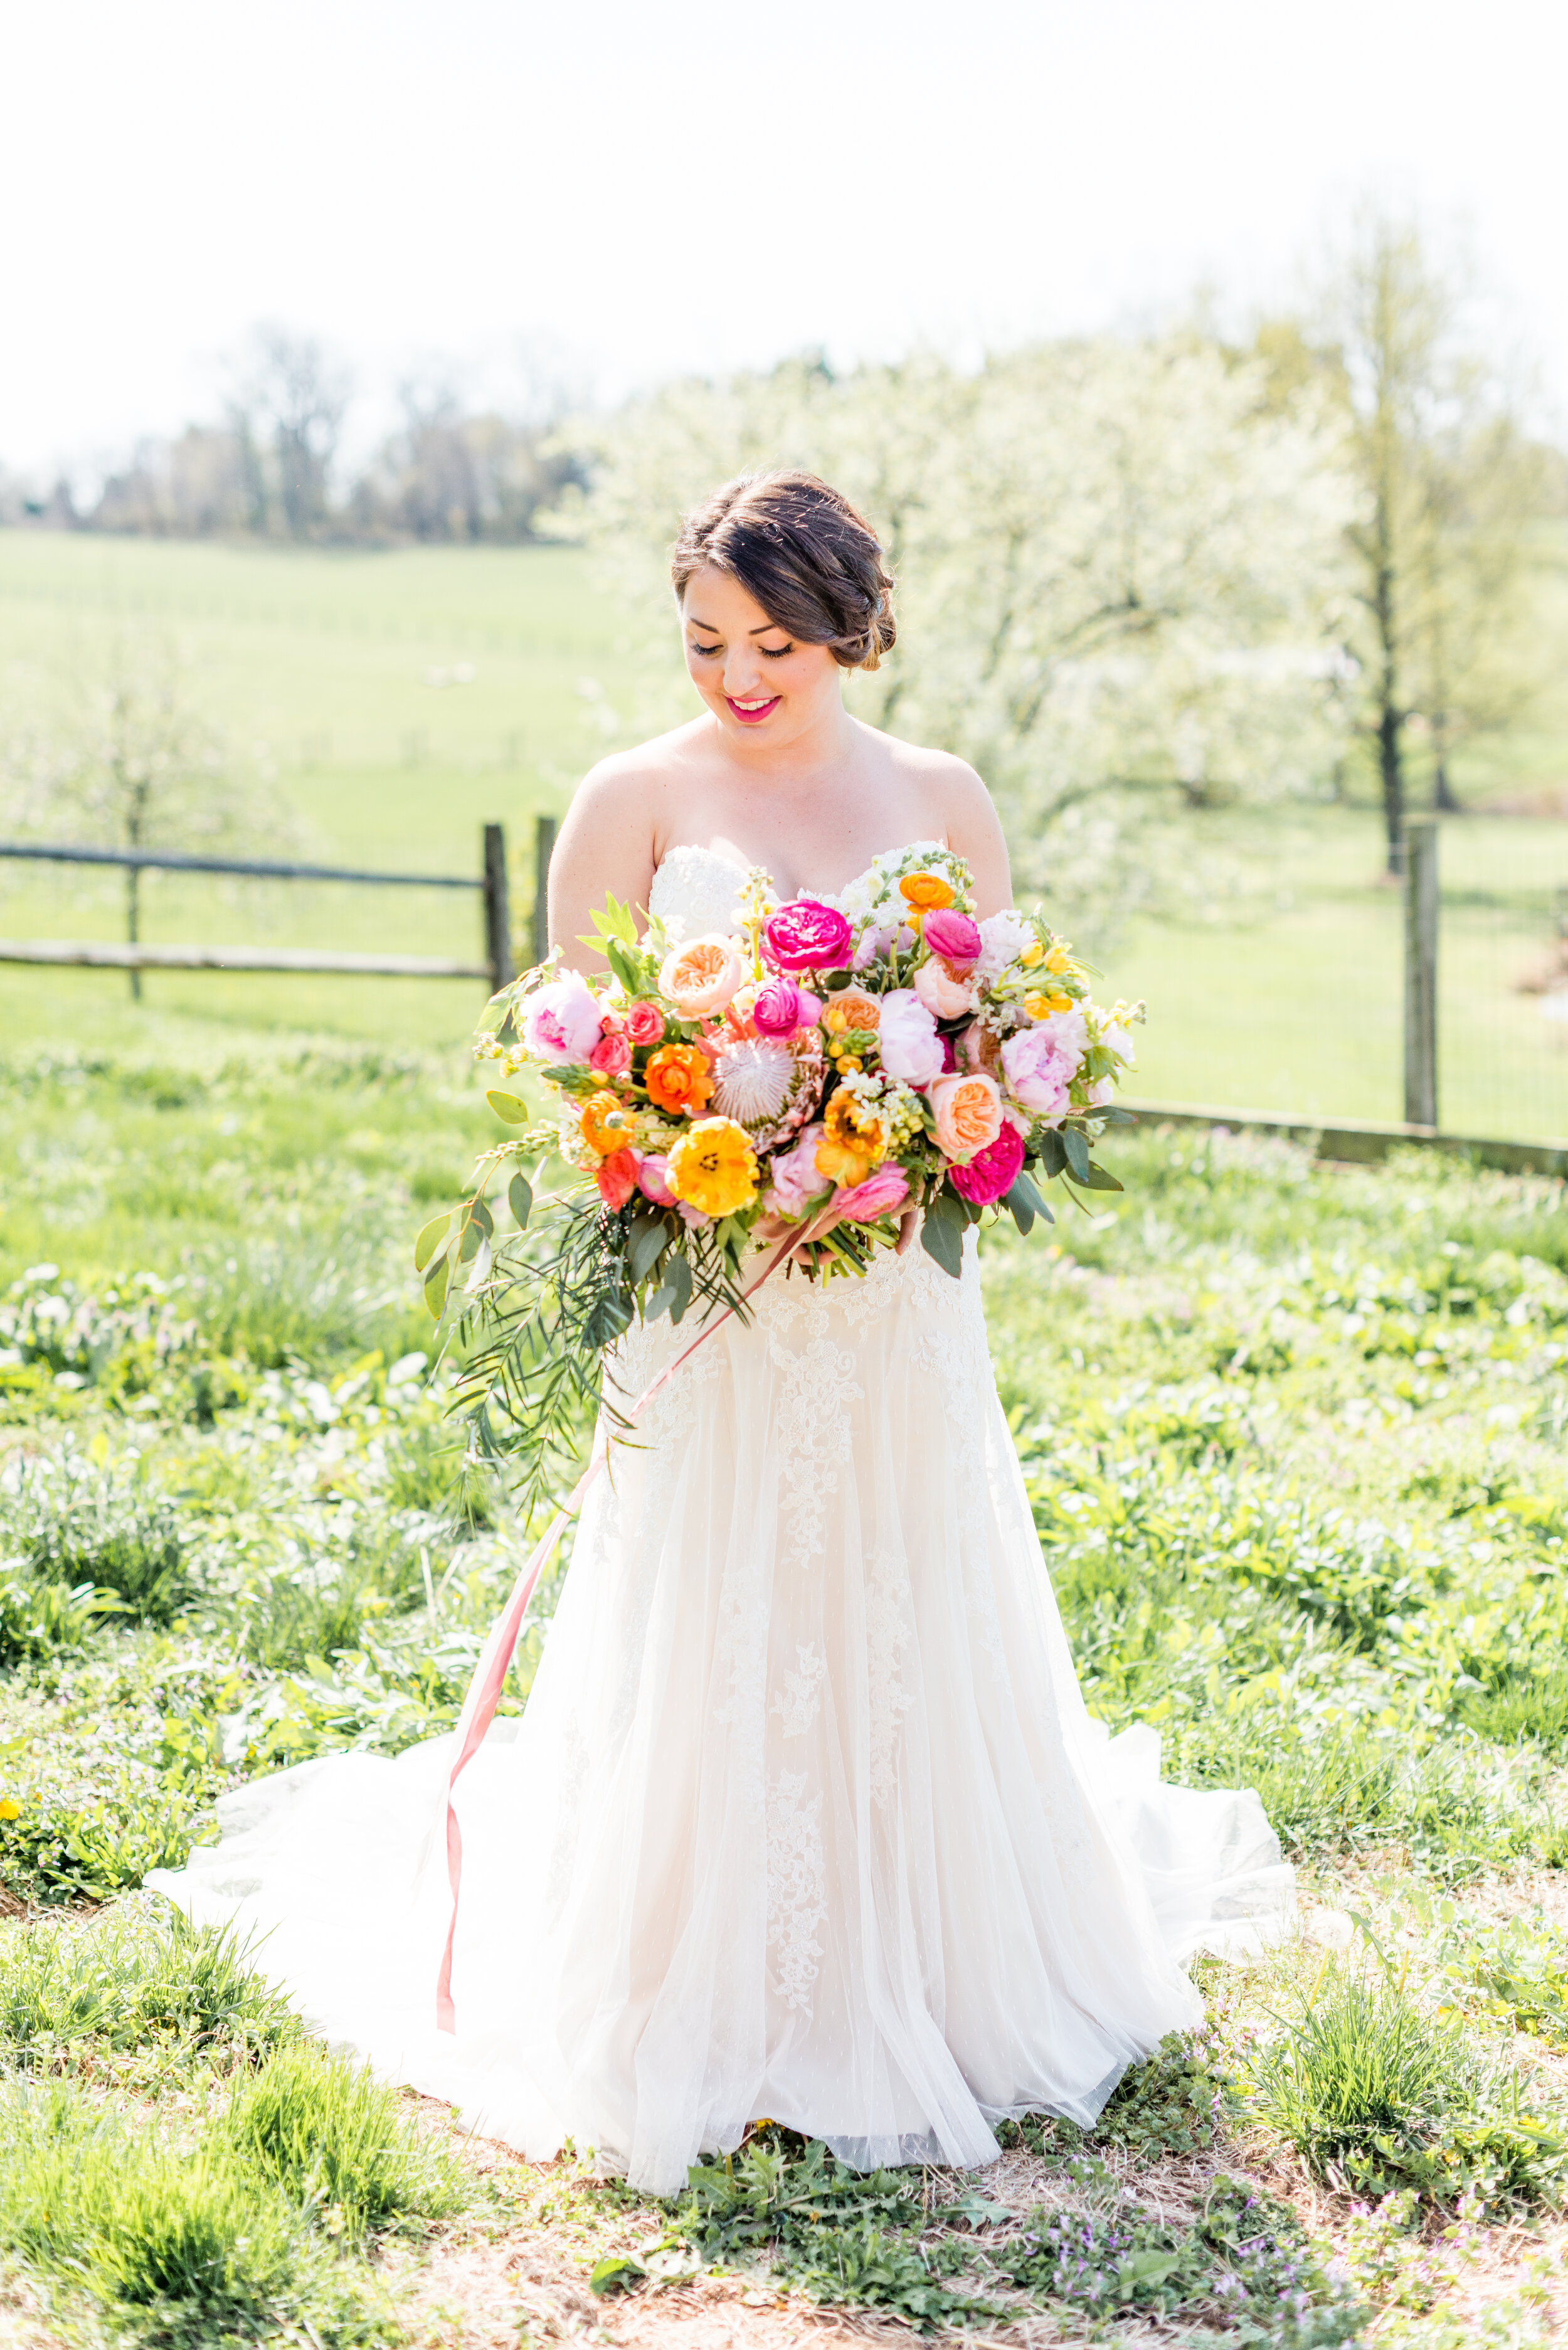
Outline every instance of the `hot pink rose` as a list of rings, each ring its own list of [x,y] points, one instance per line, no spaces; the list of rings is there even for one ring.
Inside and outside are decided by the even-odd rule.
[[[675,1196],[667,1182],[667,1157],[663,1154],[649,1153],[641,1156],[638,1170],[638,1185],[644,1196],[656,1205],[671,1206],[676,1204]]]
[[[664,1016],[657,1007],[644,1001],[633,1001],[626,1006],[624,1015],[626,1032],[634,1046],[650,1046],[662,1041],[665,1024]]]
[[[624,1074],[631,1065],[631,1048],[625,1033],[611,1031],[603,1035],[588,1055],[588,1066],[599,1075],[614,1077]]]
[[[803,1214],[808,1204],[828,1187],[815,1166],[815,1152],[825,1135],[825,1126],[819,1121],[808,1125],[790,1151],[775,1154],[771,1165],[771,1186],[764,1203],[769,1211],[794,1218]]]
[[[557,1064],[587,1063],[601,1034],[604,1011],[579,973],[568,972],[526,998],[522,1021],[524,1048],[532,1057]]]
[[[859,1185],[836,1192],[833,1204],[836,1212],[853,1222],[872,1222],[902,1205],[909,1194],[909,1180],[903,1169],[895,1162],[879,1167]]]
[[[750,1006],[750,1018],[760,1035],[775,1037],[790,1035],[798,1027],[815,1023],[821,1016],[822,1000],[783,973],[763,983]]]
[[[619,1210],[639,1188],[639,1165],[637,1154],[628,1148],[618,1151],[600,1161],[595,1171],[597,1183],[605,1203],[613,1210]]]
[[[878,1052],[883,1073],[904,1083],[924,1087],[943,1074],[945,1058],[934,1015],[911,989],[889,990],[881,999],[881,1017],[878,1033]]]
[[[955,1019],[974,1010],[977,999],[975,989],[969,982],[950,970],[940,958],[933,956],[919,966],[914,976],[913,988],[922,1003],[940,1019]]]
[[[993,1077],[982,1071],[957,1071],[938,1080],[929,1092],[939,1147],[950,1160],[968,1162],[995,1140],[1002,1124],[1001,1092]]]
[[[837,910],[809,899],[797,899],[780,908],[768,920],[762,933],[763,953],[776,970],[786,972],[838,968],[848,962],[852,936],[851,923]]]
[[[1002,1065],[1010,1090],[1024,1107],[1043,1117],[1055,1117],[1065,1105],[1075,1062],[1044,1025],[1017,1031],[1002,1046]]]
[[[964,1165],[951,1167],[949,1177],[955,1190],[971,1203],[984,1205],[1002,1198],[1011,1189],[1023,1164],[1024,1142],[1014,1126],[1004,1119],[995,1139]]]
[[[979,958],[983,943],[979,926],[971,918],[953,910],[938,908],[930,910],[925,916],[922,930],[923,940],[932,954],[955,966],[967,967]]]

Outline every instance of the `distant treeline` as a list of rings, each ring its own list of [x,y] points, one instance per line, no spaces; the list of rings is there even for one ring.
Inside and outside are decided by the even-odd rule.
[[[580,462],[560,441],[551,401],[535,400],[526,418],[469,410],[455,390],[404,387],[403,421],[359,473],[345,478],[337,458],[348,384],[315,343],[260,329],[251,363],[215,421],[190,424],[174,439],[146,439],[88,494],[64,476],[46,489],[0,472],[0,525],[188,538],[240,536],[300,542],[525,544],[535,537],[536,517],[583,475]]]

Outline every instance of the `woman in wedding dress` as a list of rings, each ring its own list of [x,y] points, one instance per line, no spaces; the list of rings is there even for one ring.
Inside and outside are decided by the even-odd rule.
[[[958,1282],[919,1249],[912,1224],[861,1280],[775,1275],[674,1375],[590,1494],[525,1715],[495,1722],[457,1790],[464,1867],[454,1956],[455,2033],[435,2029],[435,1981],[451,1908],[437,1833],[452,1742],[436,1740],[397,1759],[338,1755],[254,1783],[219,1805],[222,1841],[151,1880],[192,1914],[265,1932],[259,1957],[332,2040],[363,2052],[383,2074],[459,2105],[470,2126],[539,2159],[570,2137],[646,2189],[672,2192],[703,2150],[732,2148],[761,2115],[826,2140],[851,2163],[990,2161],[999,2118],[1034,2110],[1091,2122],[1126,2069],[1200,2011],[1182,1961],[1197,1950],[1256,1946],[1289,1918],[1293,1882],[1255,1795],[1164,1786],[1152,1731],[1109,1739],[1084,1708],[990,1367],[972,1235]],[[839,672],[877,664],[894,640],[889,584],[873,533],[847,502],[812,477],[774,473],[732,483],[683,526],[673,577],[699,717],[592,772],[565,821],[551,882],[552,932],[571,962],[607,890],[693,934],[731,926],[747,867],[765,868],[780,894],[843,895],[885,851],[943,842],[970,863],[981,917],[1011,903],[1006,850],[983,785],[959,759],[895,741],[846,713]],[[612,1369],[623,1399],[639,1394],[693,1333],[661,1323],[630,1333]]]

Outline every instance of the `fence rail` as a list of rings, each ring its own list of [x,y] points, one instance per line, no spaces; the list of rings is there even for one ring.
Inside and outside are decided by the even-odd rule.
[[[129,873],[128,938],[124,943],[78,941],[0,940],[0,963],[125,969],[130,974],[133,993],[140,993],[140,973],[145,970],[275,972],[485,980],[493,993],[516,975],[512,951],[504,827],[493,822],[483,827],[483,871],[476,875],[439,875],[318,866],[274,860],[203,858],[172,851],[99,848],[30,843],[0,843],[0,858],[114,867]],[[151,945],[140,941],[136,883],[145,869],[377,886],[455,889],[478,892],[483,901],[484,962],[321,950],[186,944]],[[554,820],[541,819],[541,870],[547,867],[546,824],[553,843]]]

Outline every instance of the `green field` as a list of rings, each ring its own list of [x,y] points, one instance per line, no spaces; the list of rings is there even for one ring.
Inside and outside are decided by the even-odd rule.
[[[194,691],[241,756],[275,771],[314,858],[413,869],[477,871],[480,825],[498,817],[510,827],[519,917],[532,894],[529,836],[535,815],[561,811],[580,772],[613,736],[625,616],[597,589],[586,557],[572,549],[288,552],[0,532],[0,724],[69,702],[72,678],[119,633],[149,633],[182,647]],[[1397,900],[1377,883],[1378,827],[1370,801],[1328,808],[1288,806],[1214,822],[1215,844],[1253,876],[1243,909],[1199,928],[1142,923],[1111,942],[1103,958],[1113,987],[1150,1003],[1139,1089],[1154,1098],[1379,1119],[1401,1115],[1400,933]],[[1568,819],[1540,815],[1472,815],[1444,825],[1441,1116],[1451,1130],[1568,1136],[1568,1029],[1513,983],[1548,948],[1568,874]],[[8,969],[0,977],[12,1038],[197,1049],[183,1022],[334,1032],[405,1045],[455,1043],[477,1007],[464,983],[151,975],[142,1014],[130,1014],[121,975]],[[477,901],[445,893],[256,883],[223,887],[152,875],[145,883],[144,936],[466,954],[478,944]],[[114,937],[121,921],[119,879],[0,865],[0,930],[12,936]],[[1544,692],[1512,740],[1471,752],[1457,780],[1473,797],[1549,800],[1568,776],[1568,686]],[[1568,646],[1568,591],[1554,540],[1536,612],[1541,642]],[[470,683],[430,683],[466,664]]]

